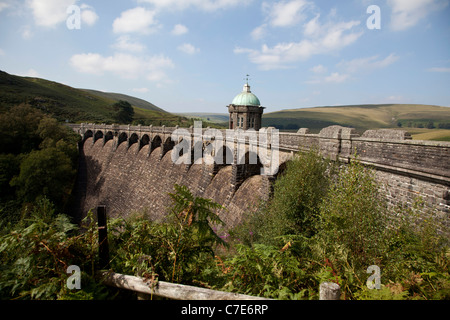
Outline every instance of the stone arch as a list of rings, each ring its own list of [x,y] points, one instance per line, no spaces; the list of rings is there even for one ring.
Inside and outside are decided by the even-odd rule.
[[[129,149],[133,144],[138,143],[139,139],[139,136],[135,133],[133,133],[130,137],[128,141],[129,145]]]
[[[193,146],[193,148],[191,154],[191,163],[195,165],[196,161],[200,161],[197,163],[204,163],[202,162],[203,157],[204,145],[203,141],[197,141]]]
[[[158,149],[156,148],[162,147],[162,140],[160,136],[159,135],[155,135],[157,136],[154,136],[152,142],[151,140],[151,144],[150,153],[154,151],[152,150]]]
[[[162,144],[161,158],[163,158],[166,153],[171,150],[172,150],[175,145],[175,142],[170,138],[172,137],[168,137],[165,141],[163,145]]]
[[[216,152],[215,157],[215,163],[219,165],[231,165],[235,163],[234,155],[233,151],[228,146],[224,145]]]
[[[104,138],[104,136],[103,131],[99,130],[95,133],[93,141],[94,143],[99,140]]]
[[[109,141],[114,139],[114,133],[112,131],[108,131],[104,136],[104,144],[105,144]]]
[[[118,138],[118,142],[117,146],[118,146],[122,143],[128,140],[128,136],[126,132],[121,132],[123,133],[120,133]]]
[[[85,132],[83,136],[83,142],[84,142],[88,139],[94,136],[93,132],[92,130],[89,130],[85,131]]]
[[[140,150],[145,146],[150,144],[150,138],[148,134],[144,134],[139,141],[140,145],[139,150]]]
[[[251,151],[247,151],[244,156],[238,164],[233,164],[233,177],[232,186],[233,184],[236,191],[244,181],[253,176],[260,175],[261,173],[261,168],[263,168],[263,165],[257,153]]]

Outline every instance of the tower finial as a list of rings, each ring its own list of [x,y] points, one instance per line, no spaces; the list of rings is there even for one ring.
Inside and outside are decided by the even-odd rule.
[[[247,74],[246,76],[247,77],[243,79],[246,80],[247,85],[248,85],[249,77],[251,75]]]

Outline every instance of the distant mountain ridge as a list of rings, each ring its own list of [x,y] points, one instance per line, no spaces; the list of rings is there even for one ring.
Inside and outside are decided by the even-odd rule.
[[[385,128],[427,128],[427,126],[445,129],[450,127],[450,107],[446,107],[430,105],[408,104],[380,104],[378,105],[352,105],[319,107],[298,109],[290,109],[269,113],[263,115],[263,125],[279,127],[281,129],[294,130],[300,128],[308,128],[316,132],[325,127],[332,125],[341,125],[355,128],[360,132],[370,129]]]

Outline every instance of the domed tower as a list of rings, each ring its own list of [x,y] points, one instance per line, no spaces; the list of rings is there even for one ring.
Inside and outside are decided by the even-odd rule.
[[[264,109],[261,105],[260,100],[251,92],[250,87],[247,78],[247,83],[243,86],[243,91],[234,98],[232,102],[228,107],[230,115],[229,129],[234,129],[239,128],[245,130],[249,129],[253,129],[257,131],[261,128],[262,120],[262,116]]]

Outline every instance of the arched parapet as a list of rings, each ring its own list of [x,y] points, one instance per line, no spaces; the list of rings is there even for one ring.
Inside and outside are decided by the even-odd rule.
[[[103,137],[103,145],[106,145],[107,142],[114,139],[114,133],[111,131],[106,131],[105,135]]]
[[[151,140],[150,141],[150,137],[149,134],[142,134],[141,138],[139,140],[139,151],[144,147],[147,145],[149,145]]]
[[[160,135],[154,135],[152,139],[151,138],[151,142],[149,150],[149,155],[156,149],[161,147],[162,149],[162,137],[161,139]]]
[[[104,139],[104,132],[101,130],[97,130],[94,135],[93,138],[94,138],[93,141],[94,145],[98,140],[103,139]]]
[[[118,136],[118,139],[116,145],[116,149],[123,143],[128,141],[128,134],[125,132],[119,132],[117,138]]]
[[[84,131],[82,134],[82,141],[83,143],[88,139],[92,137],[94,137],[94,133],[93,131],[88,129],[89,130]]]
[[[244,156],[238,159],[237,163],[232,165],[232,178],[231,184],[236,191],[242,183],[247,179],[253,176],[261,174],[261,169],[264,167],[257,153],[252,151],[247,151]]]
[[[131,146],[135,144],[136,143],[138,143],[140,139],[138,133],[137,134],[136,132],[131,134],[128,140],[128,149],[132,147]],[[138,150],[139,152],[139,149]]]
[[[171,150],[172,150],[175,145],[175,142],[171,140],[173,139],[171,137],[167,137],[162,145],[160,159],[162,159],[165,155],[165,154]]]

